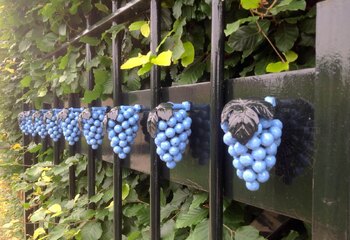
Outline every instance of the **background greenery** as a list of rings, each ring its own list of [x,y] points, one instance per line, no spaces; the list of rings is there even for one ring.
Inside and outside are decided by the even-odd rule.
[[[20,140],[16,119],[23,103],[28,103],[39,110],[44,102],[52,102],[54,92],[65,101],[69,93],[78,93],[85,104],[99,98],[106,99],[112,95],[111,66],[111,39],[118,34],[122,37],[123,92],[149,88],[149,71],[152,65],[162,66],[162,86],[199,83],[209,80],[210,52],[210,27],[211,0],[162,0],[162,40],[156,55],[149,54],[149,18],[146,13],[137,19],[112,27],[97,37],[84,37],[79,44],[69,47],[66,53],[55,58],[44,58],[47,54],[85,29],[84,15],[91,13],[94,19],[100,19],[110,14],[111,0],[94,1],[86,0],[44,0],[30,1],[24,0],[10,1],[0,0],[0,55],[2,62],[0,66],[0,94],[4,96],[0,100],[1,143],[4,149],[1,165],[4,179],[11,183],[16,191],[33,190],[32,201],[22,207],[37,209],[30,220],[41,224],[36,237],[40,239],[110,239],[111,229],[112,189],[111,169],[101,164],[98,169],[96,196],[92,200],[98,207],[96,211],[87,209],[88,201],[86,194],[85,156],[66,157],[60,165],[52,167],[52,148],[42,153],[40,145],[33,144],[26,150],[17,145]],[[313,67],[315,52],[315,1],[295,0],[225,0],[225,79],[237,77]],[[162,236],[166,239],[201,239],[207,234],[208,200],[207,194],[165,181],[162,187]],[[124,224],[123,233],[127,239],[147,239],[149,231],[148,176],[125,170],[124,175]],[[262,239],[255,228],[247,226],[255,216],[246,206],[226,200],[224,208],[225,220],[224,232],[225,239]],[[68,200],[67,195],[68,168],[76,164],[79,192],[75,200]],[[22,155],[25,150],[39,155],[40,162],[22,174]],[[85,62],[85,49],[83,43],[90,43],[97,51],[91,62]],[[93,90],[87,90],[87,70],[92,70],[96,84]],[[16,229],[20,224],[15,220],[6,229]],[[293,231],[288,239],[297,239],[299,234]]]

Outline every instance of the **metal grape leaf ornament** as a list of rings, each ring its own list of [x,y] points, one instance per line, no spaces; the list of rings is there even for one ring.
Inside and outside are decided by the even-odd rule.
[[[53,111],[51,110],[49,111],[44,114],[44,123],[46,123],[46,119],[52,119],[53,115]]]
[[[87,120],[90,119],[91,115],[91,112],[89,108],[85,108],[79,115],[78,120],[78,126],[81,131],[82,129],[82,120],[85,119]]]
[[[108,119],[115,120],[117,119],[119,112],[119,107],[115,107],[111,109],[105,116],[103,120],[103,123],[106,127]]]
[[[233,100],[226,104],[222,112],[221,119],[221,123],[228,122],[229,126],[229,130],[234,138],[243,145],[247,143],[258,129],[259,120],[259,116],[266,119],[272,119],[274,115],[274,107],[269,103],[264,101],[256,100],[243,100],[239,99],[237,100]]]
[[[57,119],[61,120],[65,120],[68,116],[69,110],[67,109],[62,109],[57,115]]]
[[[36,118],[39,118],[41,114],[39,111],[35,111],[33,115],[32,116],[32,122],[34,122]]]
[[[172,117],[173,113],[173,104],[169,103],[161,103],[154,109],[149,113],[147,121],[147,129],[152,138],[155,138],[157,133],[157,126],[159,119],[161,119],[167,121]]]

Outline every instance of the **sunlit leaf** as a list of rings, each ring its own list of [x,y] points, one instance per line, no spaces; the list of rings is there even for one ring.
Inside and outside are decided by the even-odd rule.
[[[44,228],[40,227],[38,228],[34,231],[33,238],[34,240],[38,238],[40,236],[44,234],[46,234],[46,232]]]
[[[194,47],[192,43],[188,41],[188,42],[183,43],[184,50],[185,50],[182,56],[181,57],[181,62],[182,66],[186,67],[192,63],[193,63],[195,55],[195,51]]]
[[[154,65],[165,66],[170,66],[171,62],[172,52],[171,50],[168,50],[161,53],[157,56],[156,57],[151,59],[151,63],[156,64]]]
[[[121,65],[121,69],[130,69],[139,66],[143,65],[149,62],[150,58],[150,52],[146,55],[139,54],[137,57],[133,57],[129,59],[123,64]]]
[[[266,68],[266,72],[275,73],[276,73],[289,70],[289,63],[287,62],[283,62],[279,61],[274,63],[269,63]]]
[[[140,30],[143,25],[148,23],[146,22],[148,21],[138,21],[131,23],[129,26],[129,30],[132,31]]]
[[[141,26],[140,31],[143,36],[147,38],[147,36],[148,38],[150,34],[150,30],[149,23],[147,22]]]
[[[290,62],[288,63],[296,61],[298,59],[298,55],[293,51],[289,51],[284,53],[283,53],[286,58],[287,62]]]
[[[247,10],[251,9],[255,9],[259,7],[260,3],[260,0],[242,0],[240,1],[243,8]]]

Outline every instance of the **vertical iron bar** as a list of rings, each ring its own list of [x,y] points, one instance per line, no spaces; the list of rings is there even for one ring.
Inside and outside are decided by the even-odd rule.
[[[76,186],[75,181],[76,183],[75,171],[75,167],[74,165],[69,168],[69,198],[73,200],[76,194]],[[80,107],[80,102],[79,95],[75,93],[69,95],[69,106],[72,107],[76,108]],[[74,156],[78,151],[79,153],[80,144],[81,144],[80,140],[74,144],[69,146],[69,154],[70,156]]]
[[[210,136],[210,168],[209,197],[210,209],[209,213],[210,221],[210,228],[209,239],[215,240],[218,239],[222,239],[223,211],[223,187],[222,183],[223,173],[223,159],[222,132],[220,126],[220,117],[223,105],[223,51],[224,47],[223,28],[223,8],[224,2],[220,0],[212,0],[212,23],[211,30],[212,28],[211,37],[211,71],[210,75],[211,87],[211,99],[210,122],[211,127]]]
[[[160,161],[156,153],[156,149],[155,145],[153,141],[151,141],[150,146],[150,155],[151,159],[150,164],[150,198],[151,220],[151,240],[160,240],[160,187],[159,183],[160,169]],[[161,21],[160,16],[160,1],[156,0],[150,0],[150,13],[151,35],[150,49],[153,54],[156,54],[156,49],[159,43],[160,39],[160,25]],[[153,64],[150,75],[151,83],[151,109],[157,106],[160,102],[160,70],[158,66],[154,65]]]
[[[24,210],[24,225],[25,223],[24,229],[25,239],[29,239],[29,236],[33,236],[34,232],[34,224],[29,222],[29,215],[33,213],[33,209],[27,209],[29,210]],[[32,154],[27,151],[25,151],[23,157],[24,171],[32,165],[33,165]],[[29,145],[31,141],[31,137],[28,135],[23,134],[23,146],[25,149]],[[28,198],[32,191],[29,191],[24,193],[24,202],[28,202]],[[30,108],[28,104],[23,104],[23,111],[27,111],[31,109]],[[27,91],[26,89],[22,92],[24,93]]]
[[[88,169],[87,173],[88,177],[88,197],[90,198],[95,195],[95,184],[96,172],[95,174],[96,169],[96,165],[95,161],[96,155],[96,150],[94,150],[90,147],[88,147]],[[88,90],[93,90],[94,86],[94,82],[92,70],[91,68],[89,71],[88,69]],[[86,43],[86,65],[91,61],[92,57],[91,48],[90,44]],[[90,26],[90,15],[86,16],[86,29],[88,30]],[[91,209],[95,208],[94,204],[90,202],[89,207]],[[91,107],[94,106],[95,102],[94,101],[87,106]]]
[[[60,163],[61,159],[61,154],[63,149],[62,147],[64,143],[63,140],[63,135],[59,140],[59,141],[53,143],[53,149],[54,153],[53,162],[54,165],[58,165]],[[63,104],[63,102],[58,98],[56,94],[54,94],[53,105],[54,108],[62,108]]]
[[[122,178],[122,172],[121,159],[119,159],[117,154],[114,154],[113,169],[113,190],[114,212],[114,240],[122,240]],[[114,106],[118,106],[122,104],[122,77],[120,68],[121,62],[121,35],[119,34],[114,38],[112,40],[112,66],[113,90],[113,100]],[[120,0],[113,0],[112,5],[112,11],[115,12],[120,6]],[[117,24],[113,21],[113,25]]]
[[[45,152],[48,148],[50,145],[50,139],[48,135],[43,139],[41,139],[42,148],[41,152]],[[43,109],[49,109],[51,108],[51,104],[45,103],[43,103],[42,108]]]

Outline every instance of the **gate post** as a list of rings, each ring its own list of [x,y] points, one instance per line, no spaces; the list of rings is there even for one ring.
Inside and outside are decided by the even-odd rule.
[[[313,181],[313,210],[312,225],[313,239],[321,240],[325,239],[330,240],[332,239],[341,240],[350,238],[350,223],[349,219],[350,189],[349,179],[350,155],[350,40],[350,29],[348,24],[350,4],[349,0],[333,0],[319,3],[317,7],[316,56],[316,80],[315,91],[316,97],[315,101],[316,137],[316,146]]]

